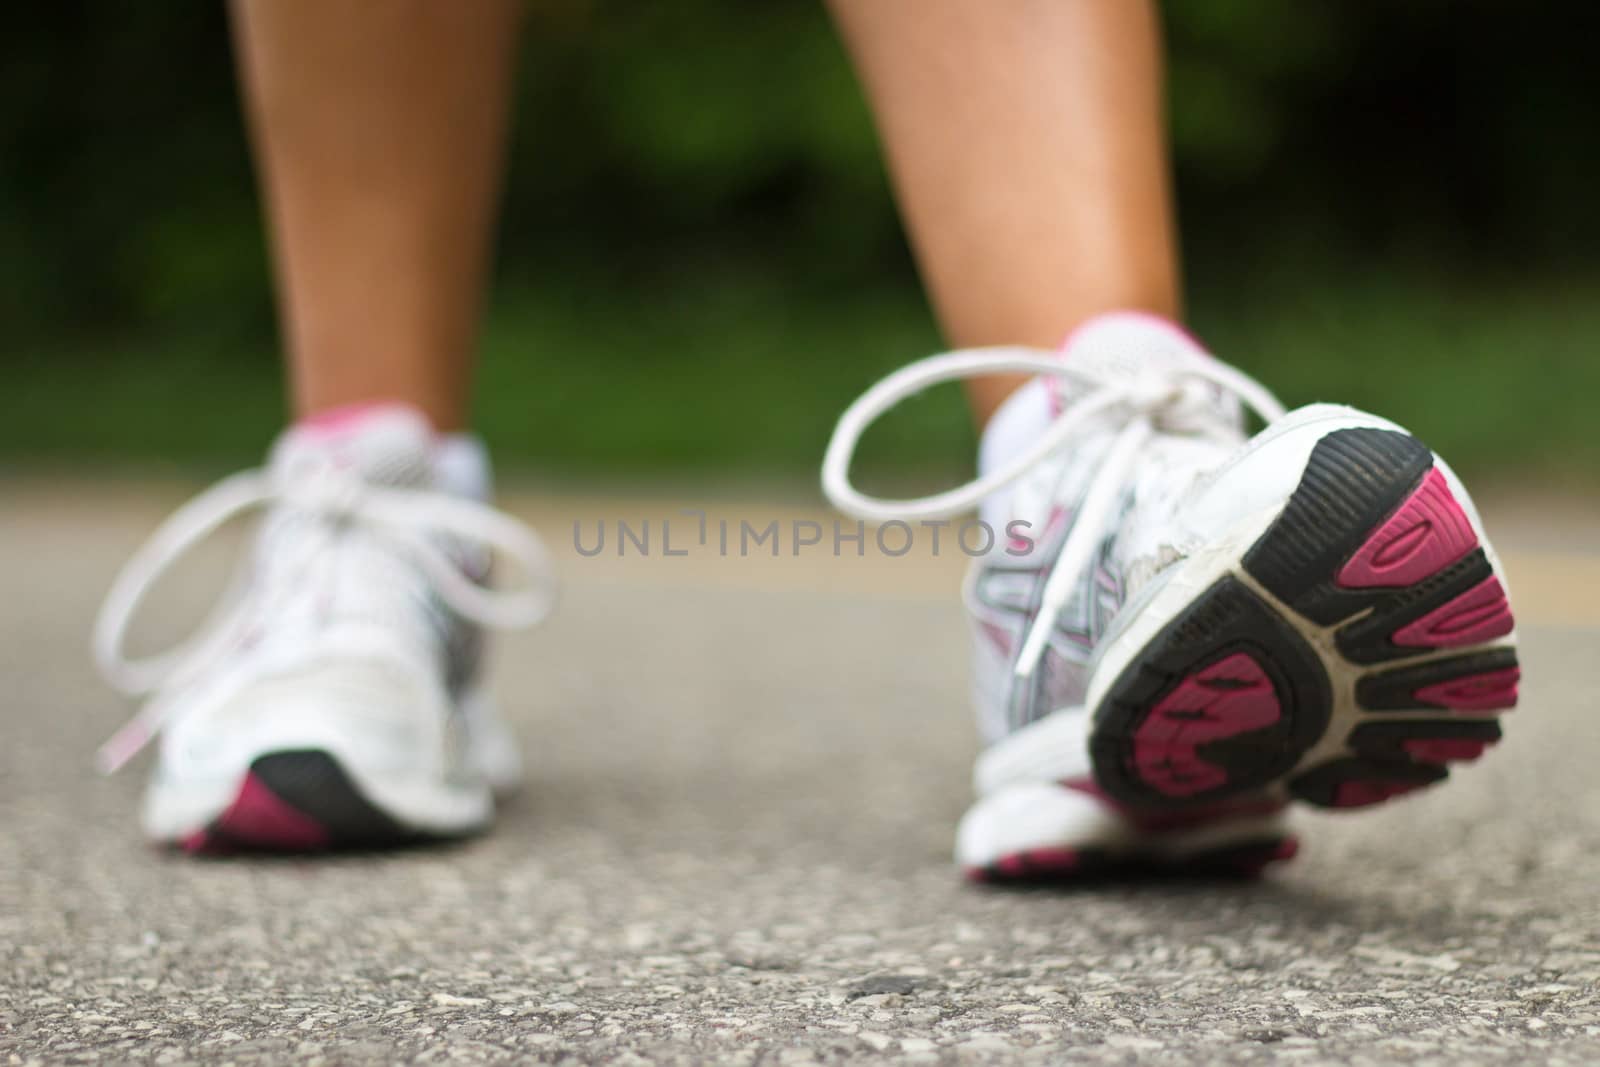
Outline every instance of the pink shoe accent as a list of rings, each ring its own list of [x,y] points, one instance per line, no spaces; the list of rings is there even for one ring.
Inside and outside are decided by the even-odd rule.
[[[1415,690],[1413,695],[1421,703],[1446,707],[1461,711],[1489,711],[1510,708],[1516,706],[1520,670],[1516,666],[1431,684]]]
[[[1515,625],[1506,595],[1498,579],[1490,577],[1471,589],[1394,633],[1392,637],[1394,644],[1411,647],[1453,647],[1479,643],[1510,633]]]
[[[315,437],[342,435],[354,431],[373,418],[398,413],[421,420],[421,413],[409,405],[393,401],[373,401],[328,408],[304,417],[296,421],[294,429],[304,431]]]
[[[1418,739],[1405,742],[1404,748],[1414,759],[1424,762],[1439,764],[1455,761],[1470,761],[1479,757],[1488,746],[1488,741],[1459,738],[1436,738],[1432,739]]]
[[[1395,587],[1411,585],[1441,571],[1476,548],[1479,542],[1463,509],[1454,498],[1442,473],[1434,467],[1400,508],[1368,536],[1367,540],[1337,574],[1337,583],[1344,588]]]
[[[1200,355],[1209,357],[1210,353],[1200,341],[1182,325],[1161,315],[1139,309],[1116,309],[1097,314],[1083,320],[1070,330],[1056,351],[1063,360],[1070,357],[1073,348],[1089,334],[1100,328],[1136,325],[1167,334],[1177,341],[1181,347],[1191,349]],[[1048,401],[1052,415],[1061,415],[1066,401],[1060,380],[1052,376],[1045,380]]]
[[[1360,807],[1380,803],[1390,798],[1416,789],[1427,783],[1378,780],[1350,780],[1339,783],[1334,792],[1332,807]]]
[[[1081,858],[1075,850],[1058,847],[1031,849],[1023,855],[1025,865],[1032,871],[1038,873],[1066,873],[1079,867]]]
[[[1185,680],[1154,707],[1134,734],[1134,762],[1140,776],[1148,785],[1170,796],[1188,796],[1219,787],[1227,782],[1227,771],[1202,760],[1197,752],[1201,745],[1268,727],[1282,717],[1277,695],[1261,666],[1248,653],[1235,653]]]
[[[1078,873],[1082,865],[1082,857],[1076,850],[1060,847],[1041,847],[1003,856],[986,868],[967,868],[967,876],[975,881],[1046,878],[1060,877]]]
[[[1036,550],[1039,545],[1051,543],[1063,524],[1067,514],[1066,508],[1056,504],[1051,509],[1043,527],[1034,538],[1021,535],[1012,536],[1008,541],[1008,546],[1014,553],[1024,556]]]
[[[285,803],[252,772],[246,777],[233,803],[213,824],[214,833],[206,833],[198,846],[203,849],[213,837],[254,847],[298,851],[308,851],[327,847],[330,836],[320,823]],[[183,842],[184,848],[196,851],[190,844],[191,839]]]
[[[1101,313],[1084,320],[1070,330],[1058,349],[1063,356],[1067,355],[1074,343],[1082,339],[1082,335],[1098,326],[1121,324],[1138,324],[1169,333],[1188,347],[1192,348],[1201,354],[1209,356],[1210,352],[1194,334],[1181,324],[1162,315],[1139,309],[1120,309]]]
[[[1020,876],[1026,872],[1026,864],[1021,854],[1012,854],[1001,857],[993,866],[994,871],[998,874],[1009,877],[1015,877]]]
[[[981,629],[999,653],[1003,656],[1010,656],[1013,649],[1013,642],[1012,635],[1001,626],[985,621],[979,623]]]

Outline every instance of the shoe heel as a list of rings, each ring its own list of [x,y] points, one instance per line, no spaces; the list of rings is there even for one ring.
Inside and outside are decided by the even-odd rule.
[[[1111,687],[1097,714],[1091,749],[1102,787],[1125,804],[1156,806],[1207,802],[1286,781],[1289,794],[1315,804],[1336,807],[1364,806],[1445,779],[1448,764],[1474,758],[1501,736],[1491,713],[1514,705],[1519,674],[1510,641],[1514,625],[1504,586],[1476,529],[1426,445],[1403,432],[1364,426],[1334,431],[1319,440],[1282,512],[1241,556],[1240,571],[1221,578],[1151,640]]]

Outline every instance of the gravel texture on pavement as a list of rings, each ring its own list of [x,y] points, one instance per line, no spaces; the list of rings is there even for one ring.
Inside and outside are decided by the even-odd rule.
[[[191,859],[149,849],[134,829],[141,766],[100,780],[89,756],[125,710],[89,670],[86,629],[110,574],[182,487],[32,483],[0,487],[0,628],[8,743],[0,747],[0,1063],[530,1061],[808,1064],[859,1061],[1165,1063],[1595,1062],[1600,1059],[1600,731],[1594,608],[1564,606],[1598,594],[1593,540],[1516,555],[1511,577],[1536,591],[1523,624],[1525,691],[1501,746],[1446,787],[1360,815],[1304,814],[1302,858],[1259,883],[1145,882],[1012,892],[964,884],[949,862],[953,826],[966,804],[975,743],[966,706],[965,638],[949,566],[891,560],[586,560],[573,554],[561,504],[529,504],[562,555],[568,594],[554,622],[497,646],[498,690],[523,739],[533,779],[491,836],[461,845],[327,859]],[[205,581],[182,582],[170,611],[203,602]],[[634,512],[671,514],[659,500]]]

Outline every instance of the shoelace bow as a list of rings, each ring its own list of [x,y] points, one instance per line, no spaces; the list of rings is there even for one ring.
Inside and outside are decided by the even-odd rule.
[[[1209,403],[1204,387],[1212,384],[1237,397],[1269,423],[1283,416],[1285,408],[1262,384],[1220,361],[1208,361],[1136,381],[1102,378],[1047,350],[1019,347],[992,347],[956,351],[919,360],[887,376],[861,396],[842,414],[826,452],[822,474],[824,491],[835,507],[866,521],[945,519],[975,508],[991,494],[1011,485],[1038,463],[1062,449],[1094,416],[1113,412],[1123,422],[1083,496],[1072,526],[1043,590],[1039,612],[1028,631],[1014,667],[1016,678],[1026,680],[1035,672],[1059,616],[1091,558],[1128,475],[1157,427],[1197,432],[1204,420],[1192,417],[1197,405]],[[858,491],[850,481],[849,470],[860,439],[874,421],[906,399],[936,385],[996,373],[1022,373],[1045,376],[1083,387],[1032,446],[998,469],[956,488],[924,497],[902,500],[877,498]]]
[[[118,575],[102,605],[93,631],[93,656],[99,670],[111,684],[129,696],[151,695],[168,683],[196,676],[234,641],[246,621],[247,603],[243,598],[225,599],[194,635],[162,653],[132,660],[124,651],[126,636],[144,596],[183,555],[236,516],[257,508],[284,504],[303,513],[365,525],[407,551],[446,605],[467,620],[496,629],[531,627],[550,614],[557,593],[548,554],[539,536],[519,522],[485,504],[439,492],[372,485],[330,465],[286,479],[264,469],[247,470],[224,479],[178,508],[136,551]],[[522,587],[501,591],[473,582],[434,540],[442,534],[487,547],[515,561],[527,578]],[[127,762],[158,733],[169,711],[168,703],[155,696],[99,749],[96,764],[108,774]]]

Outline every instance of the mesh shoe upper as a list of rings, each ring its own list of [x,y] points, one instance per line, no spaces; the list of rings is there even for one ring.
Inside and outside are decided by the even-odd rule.
[[[501,595],[485,588],[490,545],[519,558],[536,582],[543,581],[544,555],[533,535],[487,506],[444,490],[434,460],[436,441],[425,421],[410,409],[386,406],[329,424],[301,424],[279,438],[266,470],[236,475],[185,506],[141,549],[112,590],[97,629],[97,652],[107,674],[129,692],[151,694],[142,713],[102,753],[104,764],[119,764],[156,731],[165,731],[162,771],[170,776],[226,776],[237,773],[262,751],[285,746],[328,749],[373,769],[406,769],[436,776],[462,773],[461,697],[477,670],[480,623],[535,622],[550,600],[541,587]],[[121,654],[121,640],[141,596],[172,561],[228,518],[252,506],[268,509],[232,593],[197,637],[163,656],[131,662]]]
[[[1058,354],[1016,347],[958,351],[920,361],[895,372],[862,395],[841,417],[823,461],[823,489],[840,510],[873,521],[949,518],[977,505],[1006,531],[967,585],[979,646],[976,693],[981,729],[989,741],[1083,698],[1088,663],[1122,603],[1193,546],[1173,542],[1167,530],[1184,497],[1242,444],[1241,400],[1269,422],[1285,414],[1278,401],[1252,378],[1207,356],[1185,333],[1163,320],[1137,312],[1099,316],[1079,329]],[[1011,454],[990,458],[977,479],[957,488],[913,501],[870,497],[852,485],[848,472],[858,441],[873,421],[905,398],[940,382],[1021,371],[1038,376],[1011,404],[1047,404],[1049,411],[1033,433],[1019,436]]]
[[[1116,494],[1115,503],[1090,532],[1096,547],[1059,608],[1037,668],[1023,679],[1013,669],[1027,632],[1038,620],[1044,592],[1066,541],[1080,523],[1084,498],[1102,465],[1126,416],[1112,409],[1085,424],[1070,444],[1030,467],[1010,488],[985,502],[983,516],[992,528],[1025,531],[1025,536],[1000,542],[973,566],[964,590],[975,644],[975,699],[982,732],[990,741],[1060,708],[1083,704],[1091,656],[1124,602],[1164,568],[1184,556],[1191,547],[1174,540],[1173,514],[1183,497],[1242,444],[1245,436],[1239,403],[1232,395],[1207,383],[1162,414]],[[1145,315],[1119,314],[1099,317],[1075,333],[1061,349],[1059,359],[1097,381],[1160,381],[1212,359],[1185,333],[1163,321]],[[1007,407],[1043,406],[1053,419],[1095,386],[1042,377],[1009,399]],[[988,455],[982,461],[990,467],[1005,458]],[[997,422],[1016,413],[1001,410]]]

